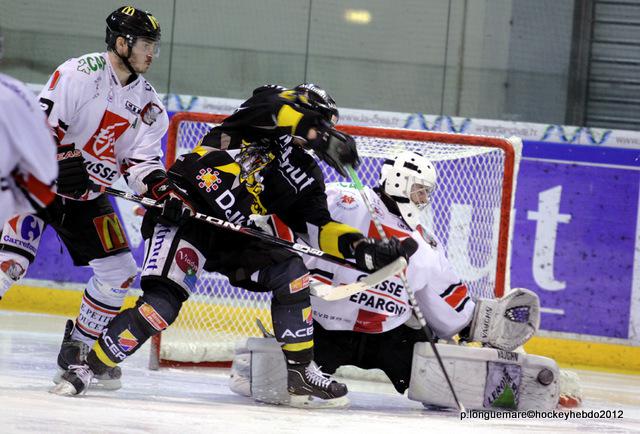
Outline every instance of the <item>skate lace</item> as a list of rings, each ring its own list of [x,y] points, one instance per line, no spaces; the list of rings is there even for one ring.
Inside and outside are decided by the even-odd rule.
[[[327,389],[333,380],[330,375],[323,373],[320,368],[322,368],[312,363],[305,370],[307,381],[314,385],[322,388]]]
[[[83,383],[88,385],[91,381],[93,377],[93,373],[87,365],[69,365],[68,370],[73,372]]]

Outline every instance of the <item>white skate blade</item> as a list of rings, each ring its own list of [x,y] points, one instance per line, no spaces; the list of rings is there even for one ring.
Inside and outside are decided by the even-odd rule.
[[[60,379],[59,383],[52,387],[49,391],[50,393],[62,396],[77,396],[78,394],[76,388],[69,382],[63,379]]]
[[[121,379],[102,379],[94,377],[89,387],[90,389],[105,390],[119,390],[122,386]],[[58,367],[54,376],[52,380],[54,384],[59,384],[62,380],[62,375],[66,372],[62,368]]]
[[[290,395],[289,406],[296,408],[314,409],[335,408],[343,408],[348,406],[350,402],[347,396],[331,399],[323,399],[311,396],[312,395]]]

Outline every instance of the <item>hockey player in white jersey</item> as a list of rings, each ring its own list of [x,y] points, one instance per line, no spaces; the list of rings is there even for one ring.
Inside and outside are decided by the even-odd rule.
[[[15,215],[4,225],[2,243],[0,247],[0,262],[15,261],[25,271],[34,259],[44,226],[49,225],[54,228],[77,266],[91,266],[94,274],[87,284],[76,323],[68,321],[58,359],[60,374],[71,365],[80,363],[110,320],[118,313],[130,286],[137,273],[137,266],[130,251],[123,228],[107,197],[91,191],[91,183],[110,186],[122,175],[134,192],[152,197],[166,204],[164,216],[169,224],[178,213],[182,215],[183,203],[178,192],[168,180],[161,159],[162,154],[160,141],[169,126],[167,113],[154,89],[141,74],[146,73],[159,52],[160,28],[158,21],[152,14],[126,5],[107,16],[106,37],[107,51],[92,53],[68,60],[57,68],[39,95],[40,102],[58,145],[57,152],[59,175],[56,184],[58,196],[43,213]],[[115,367],[98,380],[107,388],[119,388],[121,372]],[[0,294],[8,290],[11,280],[4,279]]]
[[[23,212],[32,212],[49,204],[55,198],[51,187],[57,175],[56,147],[47,125],[46,120],[33,93],[21,82],[5,74],[0,74],[0,142],[1,146],[0,171],[0,220],[3,224],[12,215]],[[21,275],[24,271],[18,262],[9,260],[0,262],[0,280],[6,281],[10,285],[15,277]],[[3,53],[3,39],[0,31],[0,61]],[[4,295],[0,291],[0,298]]]
[[[458,334],[461,340],[481,342],[490,347],[488,354],[471,353],[471,358],[498,357],[496,351],[512,351],[532,337],[539,325],[539,302],[537,296],[528,290],[516,289],[500,300],[472,300],[466,285],[453,268],[436,236],[420,223],[420,214],[424,212],[436,187],[437,174],[432,163],[416,153],[405,151],[382,165],[380,186],[374,190],[365,187],[364,191],[387,235],[401,239],[410,236],[418,242],[418,249],[412,257],[405,275],[430,328],[438,338],[449,340]],[[426,341],[425,333],[412,318],[412,308],[401,278],[395,277],[374,287],[338,301],[328,301],[312,296],[315,340],[315,361],[329,374],[334,373],[340,366],[351,365],[366,369],[378,368],[384,371],[400,394],[410,387],[413,367],[414,345]],[[257,400],[279,403],[278,383],[262,375],[272,369],[273,340],[250,338],[246,347],[238,349],[232,370],[231,389],[238,393],[252,396]],[[372,218],[358,191],[350,184],[333,183],[327,186],[327,200],[332,217],[349,224],[371,237],[378,237]],[[313,257],[304,261],[313,277],[324,284],[338,285],[359,280],[363,274]],[[429,403],[434,402],[416,386],[413,393],[417,400]],[[543,396],[558,402],[553,390]],[[285,237],[293,235],[279,230],[278,236]],[[271,229],[282,228],[283,224],[270,224]],[[467,356],[466,349],[461,349],[463,358]],[[551,368],[556,364],[548,358]],[[255,360],[268,360],[265,364]]]

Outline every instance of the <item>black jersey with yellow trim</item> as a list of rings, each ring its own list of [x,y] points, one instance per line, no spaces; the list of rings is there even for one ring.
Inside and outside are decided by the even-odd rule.
[[[228,220],[233,216],[238,223],[245,223],[250,214],[275,214],[297,234],[306,234],[311,244],[337,256],[348,257],[352,254],[348,244],[362,236],[356,229],[332,220],[326,200],[324,177],[316,159],[293,140],[295,136],[305,137],[309,129],[316,126],[320,131],[327,126],[321,115],[306,106],[306,97],[294,91],[276,86],[265,86],[255,90],[253,96],[243,103],[238,110],[206,135],[192,154],[182,157],[170,171],[191,184],[191,192],[195,187],[200,198],[204,197],[210,208],[217,216]],[[215,175],[215,190],[212,181],[210,173]],[[230,207],[230,195],[234,196],[234,204]],[[221,203],[223,194],[227,201]],[[221,211],[221,206],[228,207]]]
[[[296,91],[278,86],[268,85],[256,89],[251,97],[247,100],[231,115],[224,120],[222,124],[211,129],[207,135],[202,139],[202,145],[215,147],[221,149],[236,149],[242,147],[244,143],[268,143],[284,135],[306,138],[310,129],[315,128],[322,132],[329,129],[330,125],[319,111],[314,111],[306,96]]]

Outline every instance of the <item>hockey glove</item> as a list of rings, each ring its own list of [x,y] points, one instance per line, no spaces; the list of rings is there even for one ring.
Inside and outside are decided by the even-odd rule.
[[[196,211],[192,204],[186,198],[183,192],[168,178],[164,172],[157,170],[146,176],[143,181],[147,186],[148,189],[145,195],[155,200],[159,204],[163,205],[160,215],[157,218],[157,222],[166,226],[180,226],[187,222],[191,216],[195,215]]]
[[[84,164],[85,161],[80,150],[75,148],[75,144],[59,145],[57,155],[59,174],[56,182],[57,186],[57,192],[62,195],[75,198],[79,198],[87,193],[90,183],[89,176]]]
[[[418,246],[417,242],[411,237],[407,238],[401,242],[401,241],[394,237],[387,242],[382,241],[372,238],[365,238],[356,245],[354,253],[354,257],[358,266],[362,267],[370,271],[376,271],[400,257],[408,258],[417,250]]]
[[[309,143],[310,146],[319,157],[337,171],[344,177],[348,176],[344,166],[349,165],[355,168],[359,165],[359,158],[355,141],[352,136],[338,131],[333,128],[331,128],[318,139]]]

